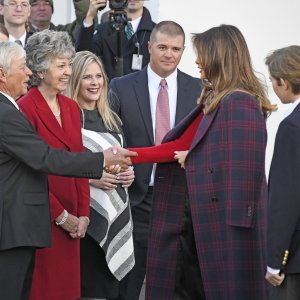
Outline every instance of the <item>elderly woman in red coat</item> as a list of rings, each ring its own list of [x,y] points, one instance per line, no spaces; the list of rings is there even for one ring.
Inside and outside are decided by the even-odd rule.
[[[195,109],[165,137],[163,145],[151,148],[135,149],[139,154],[134,163],[152,161],[172,161],[174,150],[188,150],[188,154],[180,152],[175,156],[182,165],[185,164],[185,171],[174,163],[157,164],[148,253],[146,299],[179,299],[216,300],[267,299],[267,290],[264,278],[266,263],[265,259],[267,188],[265,176],[265,149],[267,136],[265,118],[275,107],[271,105],[262,86],[253,71],[247,45],[240,31],[235,26],[223,25],[211,29],[203,33],[194,35],[193,41],[197,54],[197,63],[204,86],[200,99],[200,105]]]
[[[84,150],[82,142],[81,131],[80,111],[78,105],[72,100],[61,94],[66,87],[71,74],[71,61],[75,54],[70,38],[67,33],[46,30],[35,34],[29,39],[26,48],[28,65],[33,73],[31,80],[32,87],[26,95],[18,101],[18,105],[26,115],[40,136],[52,147],[80,153]],[[88,179],[70,178],[48,175],[52,229],[52,247],[43,249],[37,250],[33,281],[30,300],[72,300],[80,298],[80,237],[84,237],[89,221],[89,188]]]

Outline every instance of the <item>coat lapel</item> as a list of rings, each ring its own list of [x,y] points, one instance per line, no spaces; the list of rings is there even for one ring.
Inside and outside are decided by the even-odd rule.
[[[154,144],[153,128],[152,121],[150,103],[150,99],[148,86],[147,69],[148,68],[145,68],[140,72],[138,78],[137,76],[134,83],[133,84],[133,88],[135,92],[136,96],[136,100],[138,103],[142,118],[143,118],[145,127],[150,140],[151,140],[152,144]]]
[[[214,119],[216,116],[219,109],[219,105],[214,111],[204,116],[202,120],[196,133],[191,146],[189,150],[190,153],[202,139],[205,135],[208,130],[212,124]]]
[[[28,92],[32,94],[31,95],[32,99],[36,106],[36,111],[40,119],[44,124],[46,128],[64,144],[70,148],[70,142],[68,137],[71,135],[72,130],[70,127],[72,123],[70,114],[69,109],[65,104],[65,103],[58,94],[58,99],[60,107],[62,122],[63,128],[60,126],[44,98],[37,88],[33,88]]]
[[[1,93],[0,94],[0,102],[4,103],[8,105],[17,109],[16,107],[6,96]]]

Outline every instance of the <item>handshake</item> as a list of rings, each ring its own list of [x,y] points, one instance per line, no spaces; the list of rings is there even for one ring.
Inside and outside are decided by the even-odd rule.
[[[115,146],[107,149],[103,151],[104,159],[104,169],[109,172],[113,173],[117,173],[121,170],[126,170],[132,163],[130,157],[135,157],[139,155],[135,152],[124,149],[125,148]]]

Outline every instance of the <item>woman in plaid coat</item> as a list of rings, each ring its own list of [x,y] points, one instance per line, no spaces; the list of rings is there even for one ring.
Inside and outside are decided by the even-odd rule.
[[[276,108],[270,104],[263,87],[253,72],[249,52],[243,36],[235,26],[223,25],[193,36],[193,41],[197,54],[197,63],[204,86],[200,99],[200,105],[195,109],[165,137],[164,142],[172,142],[164,145],[141,150],[134,162],[142,162],[158,152],[161,163],[163,154],[169,162],[170,152],[181,149],[181,139],[185,143],[189,140],[189,150],[187,156],[180,154],[176,156],[182,164],[185,163],[185,172],[175,162],[157,164],[148,253],[146,299],[242,300],[267,299],[266,286],[264,276],[266,266],[265,259],[265,247],[267,196],[267,188],[265,176],[265,149],[267,136],[266,132],[265,117]],[[192,131],[194,136],[190,139],[187,133]],[[201,123],[195,130],[196,119]],[[198,118],[204,109],[204,118]]]

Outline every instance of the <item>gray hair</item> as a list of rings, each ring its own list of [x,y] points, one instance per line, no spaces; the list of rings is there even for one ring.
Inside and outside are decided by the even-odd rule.
[[[26,53],[24,49],[19,45],[17,43],[4,41],[0,43],[0,67],[6,74],[10,74],[11,64],[12,58],[22,58],[22,57],[26,58]]]
[[[50,62],[55,58],[65,58],[72,59],[75,55],[75,50],[70,37],[68,33],[63,31],[59,32],[48,30],[43,30],[32,35],[28,40],[25,48],[27,55],[27,64],[33,73],[30,80],[30,86],[37,86],[41,83],[41,78],[39,77],[38,72],[48,71],[49,66]]]

